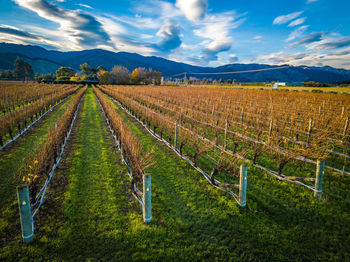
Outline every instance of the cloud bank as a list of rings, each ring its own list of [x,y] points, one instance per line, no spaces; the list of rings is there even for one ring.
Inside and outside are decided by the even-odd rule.
[[[157,46],[160,50],[165,52],[169,52],[174,49],[178,48],[181,44],[182,43],[179,34],[180,36],[180,30],[178,26],[174,23],[169,20],[167,20],[157,33],[156,35],[162,38],[163,39]]]
[[[176,3],[176,7],[178,7],[184,14],[188,20],[196,22],[204,18],[205,17],[208,6],[208,0],[177,0]]]
[[[67,38],[71,41],[73,45],[72,48],[77,49],[92,48],[99,44],[104,44],[110,41],[110,37],[104,30],[101,23],[92,16],[78,11],[64,9],[44,0],[33,0],[29,1],[25,0],[16,0],[14,1],[22,7],[37,13],[41,17],[56,23],[60,25],[59,31]]]

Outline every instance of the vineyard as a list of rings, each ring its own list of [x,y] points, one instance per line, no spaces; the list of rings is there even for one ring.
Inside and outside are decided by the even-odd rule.
[[[90,86],[9,83],[3,82],[0,86],[0,260],[12,261],[25,260],[176,260],[301,261],[350,261],[350,190],[350,96],[345,94],[302,92],[274,90],[157,86],[118,86],[108,85]]]

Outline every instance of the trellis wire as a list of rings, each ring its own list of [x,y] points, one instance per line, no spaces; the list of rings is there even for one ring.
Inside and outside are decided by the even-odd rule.
[[[256,143],[264,145],[266,145],[266,143],[262,141],[258,140],[234,131],[228,130],[226,132],[237,136],[245,140]],[[185,117],[188,118],[200,124],[209,126],[222,130],[226,130],[220,126],[216,126],[210,123],[204,122],[193,118],[188,116]],[[313,160],[306,157],[296,156],[295,155],[294,159],[316,165],[316,161]],[[350,172],[343,170],[342,170],[326,165],[325,168],[329,169],[338,173],[343,174],[350,175]],[[283,154],[288,154],[288,151],[284,149],[280,149]],[[146,106],[139,104],[141,106],[145,108],[147,108]],[[277,149],[273,147],[272,147],[275,151]],[[187,128],[180,126],[181,127],[185,129]],[[169,109],[167,110],[174,111],[170,109]],[[155,111],[152,112],[156,113]]]
[[[238,132],[227,130],[228,133],[236,135],[248,141],[265,145],[267,144],[263,141],[258,140],[242,134]],[[185,115],[185,117],[200,124],[212,127],[212,128],[217,129],[224,130],[224,128],[217,126],[213,124],[201,121],[187,115]],[[306,157],[295,156],[294,159],[316,165],[316,161],[313,160]],[[339,173],[343,174],[350,175],[350,172],[343,170],[338,169],[330,166],[325,166],[326,168],[336,172]],[[327,149],[326,150],[327,152],[332,153],[348,158],[350,158],[350,156],[341,153],[333,150]],[[162,108],[168,111],[175,112],[173,113],[178,113],[178,111],[172,109],[167,107],[156,104],[155,104],[157,107]],[[282,136],[284,138],[294,143],[306,145],[310,143],[299,141],[295,141],[289,138]],[[246,126],[251,128],[252,126],[239,122],[231,120],[228,120],[229,122],[240,125]],[[284,154],[288,154],[288,150],[282,150],[283,155]],[[341,141],[340,140],[329,138],[330,140],[339,141]],[[139,103],[139,105],[147,108],[147,107]],[[194,111],[193,109],[189,109],[190,111]],[[265,133],[269,131],[263,131]],[[310,133],[310,135],[315,135],[311,133]],[[201,112],[199,112],[203,114],[205,113]]]
[[[0,151],[2,150],[8,145],[13,142],[21,136],[26,132],[35,124],[43,117],[49,112],[50,112],[57,106],[65,101],[70,98],[73,94],[70,95],[59,102],[53,106],[44,113],[37,118],[36,120],[26,127],[19,132],[16,136],[1,147],[0,146]],[[79,90],[78,88],[77,90]]]
[[[132,170],[129,164],[129,162],[125,155],[123,154],[122,145],[115,134],[115,131],[114,131],[106,114],[101,103],[100,102],[98,97],[96,95],[97,99],[97,100],[100,106],[104,116],[107,124],[112,135],[115,141],[115,143],[119,149],[122,158],[122,162],[127,166],[127,172],[131,180],[135,179],[133,177]],[[135,184],[134,187],[135,192],[132,192],[132,194],[141,205],[142,208],[144,205],[143,199],[138,195],[140,195],[142,196],[143,194],[136,186]]]
[[[61,160],[65,147],[67,141],[70,135],[80,106],[83,97],[82,97],[79,102],[69,129],[65,137],[64,143],[61,146],[59,157],[57,158],[55,163],[52,168],[46,180],[44,185],[36,196],[34,204],[33,203],[32,208],[36,208],[32,214],[33,219],[34,217],[38,211],[45,200],[45,198],[46,190],[54,174],[55,169],[57,168]]]
[[[222,151],[227,153],[244,161],[251,164],[256,167],[263,170],[269,174],[275,177],[279,180],[303,186],[311,190],[317,192],[321,192],[314,187],[306,184],[299,181],[292,180],[287,178],[288,177],[283,175],[279,175],[274,171],[264,167],[258,164],[251,163],[251,160],[232,152],[233,151],[228,150],[224,150],[221,146],[217,145],[213,142],[208,139],[197,134],[196,134],[199,138],[205,141],[210,143],[218,148]],[[194,164],[189,160],[185,157],[178,153],[177,150],[172,147],[167,141],[162,138],[158,137],[155,135],[153,133],[143,122],[138,119],[133,115],[118,101],[112,97],[108,95],[112,100],[116,103],[125,111],[140,123],[150,134],[163,142],[169,147],[174,150],[177,154],[187,161],[194,167]],[[177,125],[180,127],[194,134],[194,132],[180,125]],[[208,180],[206,176],[202,173],[206,178]],[[220,189],[224,191],[223,189],[219,188]],[[200,172],[202,171],[197,170]],[[209,176],[208,174],[205,175]],[[212,184],[211,182],[208,183]]]
[[[164,143],[171,149],[179,156],[184,160],[188,162],[192,167],[202,174],[209,184],[220,190],[229,194],[233,197],[238,204],[241,204],[239,200],[239,196],[235,193],[230,190],[227,190],[216,185],[212,183],[210,179],[210,175],[208,174],[200,168],[196,166],[195,165],[192,161],[185,156],[180,154],[176,148],[172,146],[169,142],[165,140],[157,134],[153,133],[153,131],[146,126],[143,122],[138,119],[123,106],[120,102],[113,98],[113,97],[109,96],[109,98],[119,106],[127,113],[131,116],[137,121],[154,137],[158,140]],[[215,183],[219,184],[223,183],[219,181],[215,179],[214,178]]]

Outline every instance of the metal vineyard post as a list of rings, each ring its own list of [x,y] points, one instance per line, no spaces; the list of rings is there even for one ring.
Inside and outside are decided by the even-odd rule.
[[[33,222],[29,193],[29,189],[28,185],[22,185],[17,187],[18,203],[19,204],[20,218],[22,231],[22,235],[24,243],[31,243],[33,240]]]
[[[151,201],[151,175],[149,174],[147,174],[143,176],[143,217],[145,222],[148,223],[152,221]]]
[[[241,165],[240,168],[240,176],[239,193],[239,205],[242,207],[246,206],[246,200],[247,182],[247,165]]]
[[[322,194],[322,186],[324,174],[325,165],[325,161],[323,160],[317,160],[316,174],[315,187],[314,197],[321,198]]]

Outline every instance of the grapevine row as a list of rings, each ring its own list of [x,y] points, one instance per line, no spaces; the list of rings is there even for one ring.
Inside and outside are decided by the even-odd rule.
[[[0,83],[0,112],[2,115],[1,117],[9,113],[19,109],[23,107],[27,106],[35,101],[40,99],[43,97],[53,95],[63,89],[70,88],[69,86],[59,85],[37,84],[10,83]]]
[[[220,134],[225,133],[225,141],[229,134],[233,140],[233,151],[236,151],[238,137],[254,151],[252,160],[255,165],[257,160],[257,159],[262,153],[266,151],[277,158],[279,160],[278,171],[280,175],[284,167],[287,163],[294,159],[316,164],[316,160],[312,160],[307,157],[311,157],[317,159],[323,159],[327,158],[330,152],[329,147],[332,146],[328,143],[325,143],[325,133],[318,133],[310,144],[295,145],[286,139],[280,140],[281,134],[284,130],[283,126],[280,126],[279,129],[271,130],[270,136],[267,138],[267,142],[259,141],[262,136],[262,130],[257,127],[257,136],[248,137],[248,134],[232,131],[228,129],[228,125],[224,128],[199,120],[193,118],[177,112],[173,110],[168,110],[164,107],[155,111],[163,115],[165,114],[172,119],[172,122],[180,121],[190,129],[193,130],[194,126],[199,127],[204,136],[212,140],[213,136],[208,133],[208,127],[214,129],[216,145]],[[156,109],[156,107],[150,105],[146,102],[138,102],[134,99],[132,99],[120,92],[116,92],[111,88],[103,88],[104,91],[109,92],[110,95],[117,96],[125,102],[126,100],[128,104],[133,103],[133,104],[137,103],[140,107],[144,106],[150,109]],[[328,166],[326,166],[334,171],[341,172],[346,171]],[[160,122],[155,126],[163,126]]]
[[[4,137],[8,134],[11,139],[13,139],[16,127],[19,132],[27,126],[29,121],[32,122],[47,110],[61,100],[67,97],[75,92],[79,88],[76,86],[74,87],[62,89],[57,92],[53,95],[49,96],[46,96],[41,99],[34,102],[22,109],[14,111],[6,115],[0,119],[0,145],[2,146],[4,142]]]
[[[186,156],[181,147],[178,150],[176,144],[178,133],[175,131],[174,145],[171,144],[171,139],[168,141],[164,140],[162,136],[156,133],[155,128],[151,131],[151,123],[148,121],[142,122],[140,117],[132,113],[122,105],[118,101],[111,97],[113,101],[130,115],[136,119],[153,137],[164,143],[170,148],[179,156],[190,164],[194,168],[203,175],[209,184],[231,195],[237,202],[242,207],[246,205],[247,175],[247,166],[242,164],[239,167],[239,175],[237,168],[239,163],[243,163],[242,159],[229,157],[230,159],[221,155],[218,161],[209,155],[206,156],[214,163],[210,176],[208,173],[198,166],[199,158],[203,153],[208,152],[214,149],[212,145],[202,141],[198,135],[189,130],[183,129],[189,137],[187,142],[191,141],[192,142],[191,146],[195,149],[195,154]],[[216,176],[224,172],[229,172],[234,174],[234,176],[239,176],[240,184],[224,183],[216,179]],[[232,192],[232,188],[236,188],[239,189],[239,193]]]
[[[81,100],[87,88],[80,89],[62,116],[58,120],[53,128],[48,131],[47,139],[45,143],[37,149],[34,155],[30,155],[25,161],[27,163],[24,171],[23,182],[27,182],[30,186],[31,190],[31,195],[36,195],[39,191],[40,188],[50,171],[52,167],[56,162],[58,158],[61,148],[65,140],[66,135],[68,132],[79,103]]]
[[[151,153],[149,151],[146,155],[142,155],[142,148],[139,140],[133,134],[129,127],[124,122],[121,116],[118,114],[116,112],[112,106],[101,92],[99,89],[93,88],[94,92],[102,106],[106,115],[110,122],[112,128],[119,142],[120,140],[122,154],[125,155],[128,162],[133,172],[134,182],[140,182],[142,178],[145,173],[145,169],[151,165],[152,163]]]

